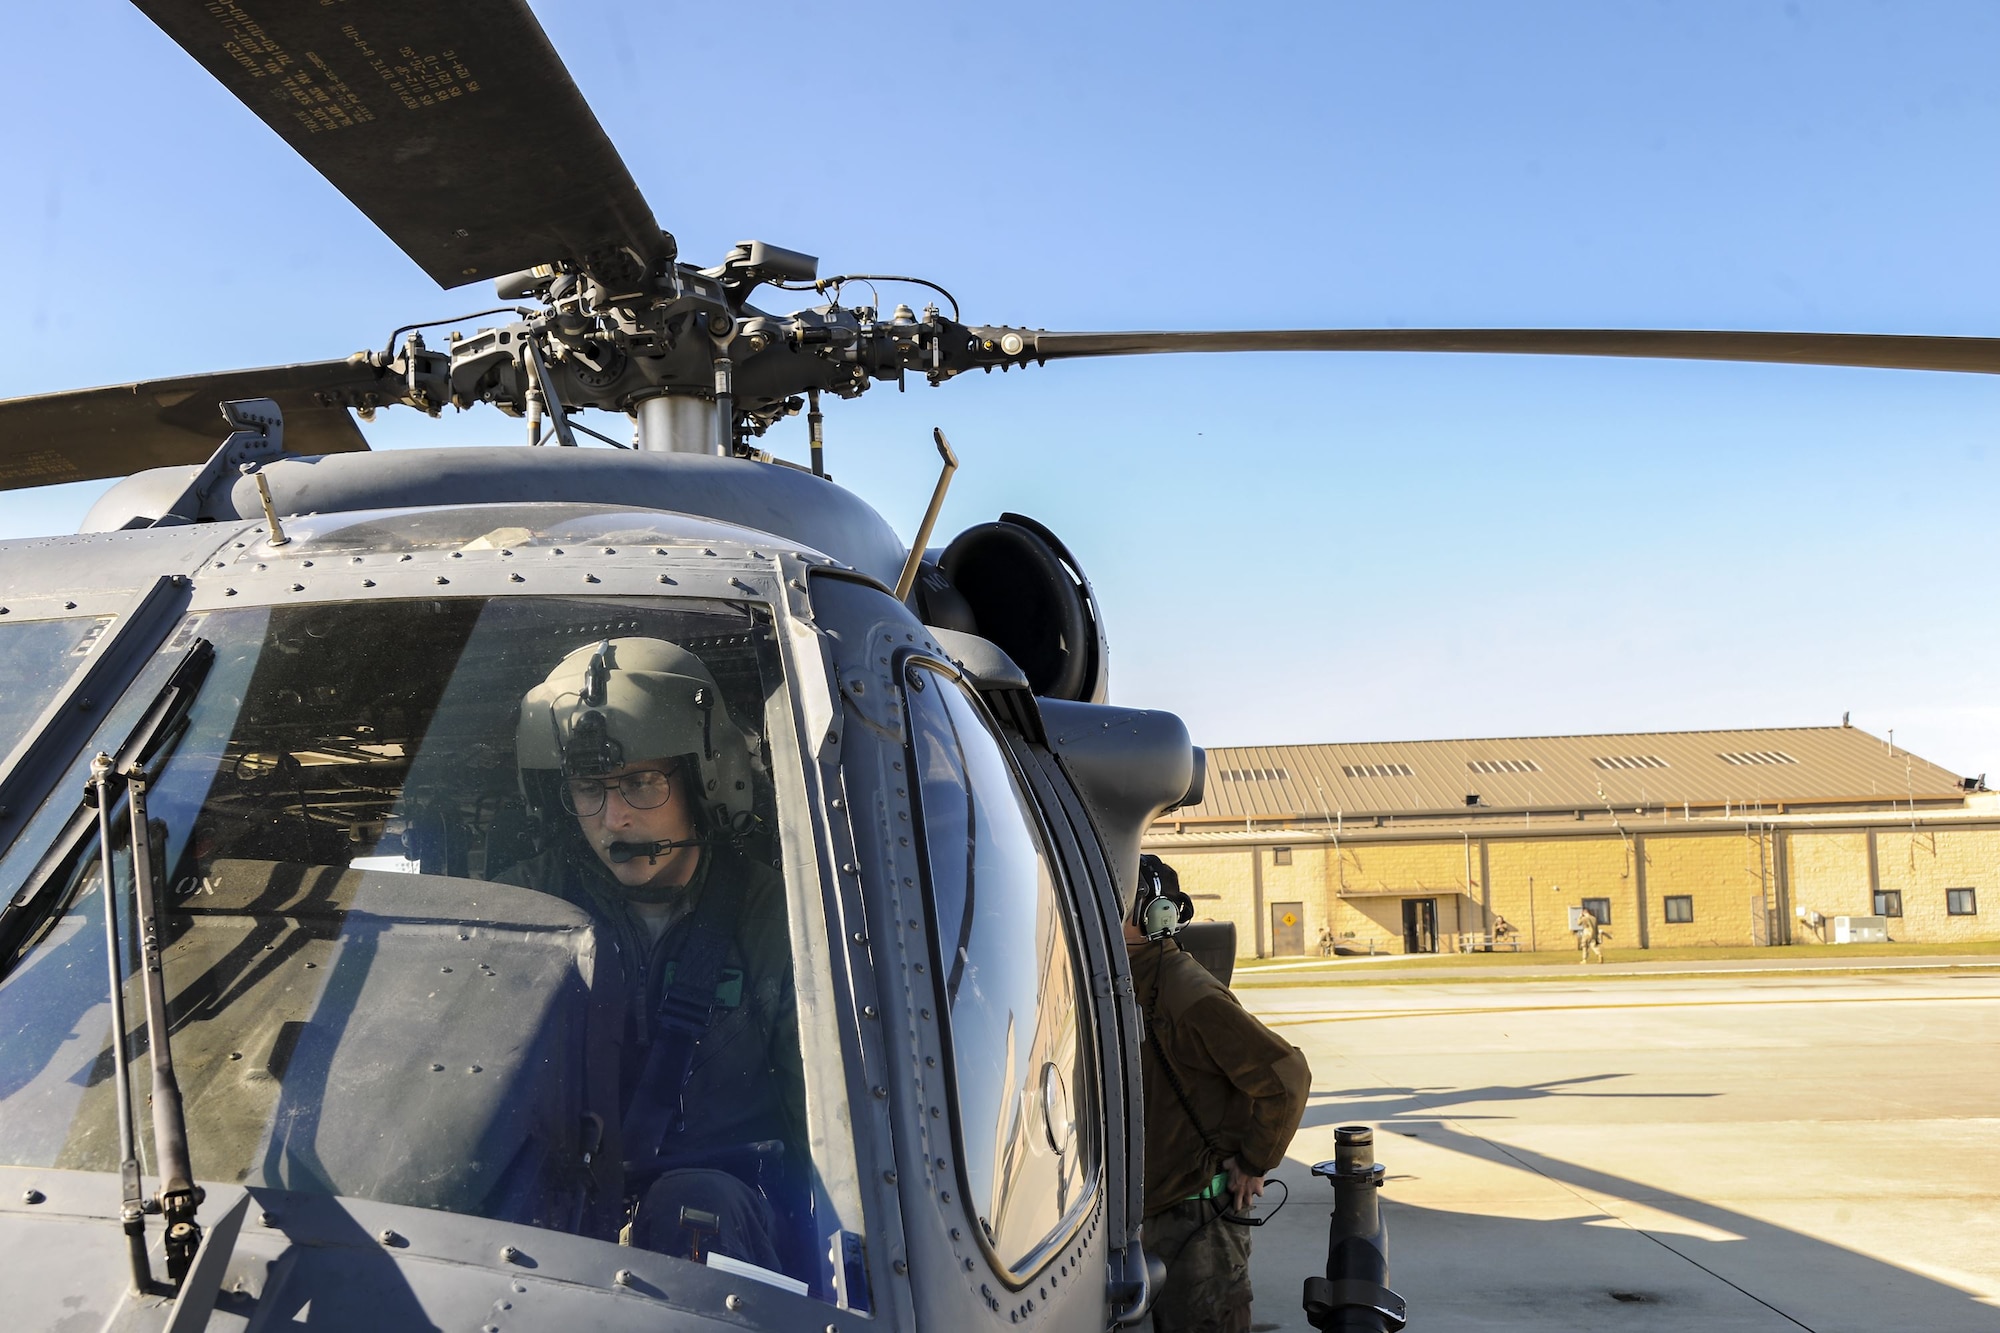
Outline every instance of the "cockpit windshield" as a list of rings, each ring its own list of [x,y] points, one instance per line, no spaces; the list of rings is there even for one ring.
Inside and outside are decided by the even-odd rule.
[[[147,793],[156,864],[167,887],[162,937],[172,1036],[196,1178],[409,1204],[541,1226],[693,1257],[722,1253],[782,1285],[827,1296],[831,1211],[811,1157],[771,733],[788,716],[768,611],[758,605],[687,599],[464,599],[381,601],[218,611],[183,629],[211,642],[216,656],[184,730]],[[78,845],[39,924],[0,970],[0,1162],[116,1171],[103,891],[94,844]],[[131,939],[128,855],[111,899]]]

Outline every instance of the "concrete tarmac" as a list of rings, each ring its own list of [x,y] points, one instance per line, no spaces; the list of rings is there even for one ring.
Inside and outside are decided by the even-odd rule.
[[[1312,1100],[1281,1177],[1292,1200],[1253,1240],[1257,1328],[1307,1330],[1298,1298],[1304,1276],[1323,1269],[1331,1188],[1309,1176],[1310,1162],[1331,1156],[1334,1125],[1375,1125],[1395,1287],[1409,1300],[1412,1330],[1756,1330],[1760,1333],[2000,1330],[2000,974],[1914,970],[1870,975],[1754,975],[1418,985],[1254,986],[1238,993],[1249,1006],[1306,1052],[1314,1073]]]

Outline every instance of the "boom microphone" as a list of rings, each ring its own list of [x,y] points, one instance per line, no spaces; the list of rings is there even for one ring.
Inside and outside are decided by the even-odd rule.
[[[707,845],[712,839],[696,838],[684,840],[668,840],[648,842],[635,842],[613,841],[607,846],[607,853],[611,861],[622,864],[641,857],[654,858],[665,852],[685,847]]]

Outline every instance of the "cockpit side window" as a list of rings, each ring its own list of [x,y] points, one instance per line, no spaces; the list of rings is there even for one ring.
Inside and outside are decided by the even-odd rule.
[[[1067,1235],[1098,1177],[1097,1074],[1073,926],[1035,810],[977,702],[943,672],[920,668],[912,674],[908,699],[938,976],[947,1022],[954,1118],[967,1201],[992,1256],[1004,1273],[1025,1275]]]
[[[46,706],[89,657],[90,651],[111,623],[110,616],[10,622],[0,626],[0,759],[4,759],[26,736]]]

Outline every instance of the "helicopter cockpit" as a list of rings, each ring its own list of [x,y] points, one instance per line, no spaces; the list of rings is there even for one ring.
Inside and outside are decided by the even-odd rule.
[[[82,1186],[120,1172],[104,867],[109,866],[130,1059],[149,1053],[139,1002],[148,931],[156,940],[193,1178],[212,1193],[252,1198],[304,1264],[336,1262],[288,1220],[315,1215],[432,1259],[446,1242],[423,1217],[480,1225],[511,1263],[701,1307],[682,1259],[839,1309],[871,1310],[899,1236],[895,1163],[912,1151],[966,1273],[1062,1274],[1106,1244],[1107,1153],[1105,1098],[1120,1095],[1096,977],[1110,959],[1086,863],[1048,818],[1021,727],[873,578],[714,520],[598,506],[538,504],[303,516],[275,547],[263,528],[225,524],[103,536],[103,545],[204,546],[164,616],[81,591],[74,612],[0,621],[0,738],[18,755],[89,688],[106,695],[0,849],[0,1164]],[[741,733],[743,791],[702,839],[768,884],[763,963],[721,968],[689,1072],[663,1095],[635,1042],[634,1011],[660,995],[634,976],[631,938],[575,880],[603,871],[578,836],[582,805],[537,799],[519,736],[528,700],[564,661],[637,640],[675,645],[714,683],[702,719]],[[83,795],[93,752],[124,753],[175,689],[183,707],[133,783],[159,893],[154,922],[141,919],[130,839],[103,837]],[[921,1139],[886,1139],[882,969],[901,974],[919,1049],[894,1102],[918,1098]],[[868,897],[856,864],[895,866],[901,890]],[[724,1178],[721,1194],[657,1189],[685,1174]],[[846,809],[854,782],[878,791],[879,810]],[[104,686],[120,654],[129,684]],[[108,558],[99,581],[130,584]]]
[[[167,948],[193,1158],[202,1177],[426,1207],[614,1238],[625,1223],[617,1146],[619,1023],[630,1004],[604,923],[552,892],[501,882],[560,832],[533,824],[521,806],[512,746],[518,700],[571,648],[615,634],[651,634],[698,653],[761,752],[766,706],[786,700],[766,610],[703,599],[464,598],[223,609],[188,628],[214,651],[184,734],[150,786],[148,813],[168,891]],[[16,1163],[115,1171],[111,1085],[89,1074],[100,1034],[88,1020],[101,1004],[104,947],[98,857],[82,855],[0,991],[14,1033],[66,1034],[75,1051],[13,1049],[0,1104],[0,1134]],[[809,1221],[816,1212],[802,1098],[791,1140],[738,1146],[733,1166],[766,1191],[787,1233],[776,1268],[809,1285],[820,1277]],[[768,759],[756,776],[755,817],[730,837],[735,854],[781,868]],[[709,1104],[703,1142],[729,1138],[729,1107]]]

